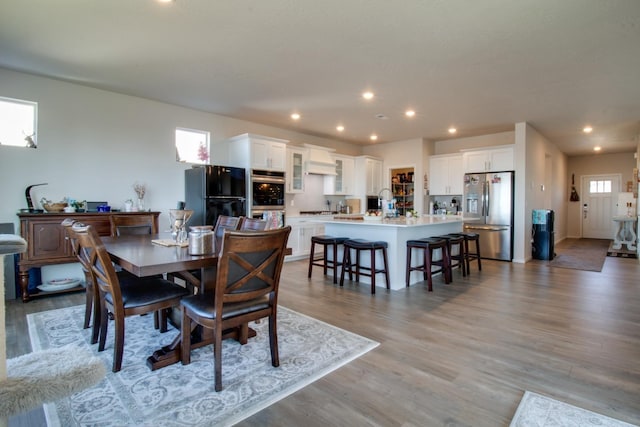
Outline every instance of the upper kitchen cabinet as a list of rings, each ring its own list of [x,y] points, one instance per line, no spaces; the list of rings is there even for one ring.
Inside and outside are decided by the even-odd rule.
[[[374,157],[364,156],[358,156],[355,160],[355,178],[356,194],[359,196],[377,196],[383,187],[383,161]]]
[[[286,182],[286,193],[304,193],[304,163],[307,159],[307,150],[303,148],[293,147],[287,147],[287,159]]]
[[[463,194],[463,185],[464,173],[462,169],[463,159],[462,155],[457,154],[455,155],[442,155],[430,156],[429,163],[430,186],[429,187],[430,195],[459,195]]]
[[[463,169],[465,173],[487,172],[510,171],[514,170],[514,156],[513,147],[509,146],[491,149],[470,150],[463,153]]]
[[[326,175],[324,178],[324,195],[353,195],[355,192],[354,178],[355,168],[355,160],[353,157],[344,155],[333,154],[332,157],[335,162],[336,175]]]
[[[229,153],[230,166],[236,166],[251,169],[255,169],[279,171],[285,172],[286,166],[286,143],[289,141],[253,134],[242,134],[227,140],[230,142]]]

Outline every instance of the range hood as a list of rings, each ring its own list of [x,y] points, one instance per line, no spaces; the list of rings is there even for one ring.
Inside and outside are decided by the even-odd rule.
[[[305,163],[305,172],[309,174],[330,175],[337,175],[335,160],[332,158],[330,153],[334,150],[323,147],[316,146],[308,144],[304,144],[308,151],[307,161]]]

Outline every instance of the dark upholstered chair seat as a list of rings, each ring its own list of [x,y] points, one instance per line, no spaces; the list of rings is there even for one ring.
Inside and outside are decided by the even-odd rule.
[[[122,296],[122,304],[125,309],[144,306],[161,302],[171,298],[185,296],[189,294],[187,289],[169,281],[153,277],[154,278],[139,278],[135,281],[127,281],[126,279],[120,283],[120,287]],[[105,298],[108,303],[114,304],[111,294],[106,294]]]
[[[371,241],[363,239],[350,239],[345,242],[350,247],[356,249],[378,249],[387,248],[388,246],[387,242],[381,241]]]
[[[225,303],[223,306],[223,312],[222,319],[246,314],[270,308],[268,296],[263,296],[254,300],[240,302],[238,303]],[[196,295],[181,299],[181,305],[189,308],[193,313],[203,318],[214,319],[216,314],[215,309],[215,305],[209,295]]]

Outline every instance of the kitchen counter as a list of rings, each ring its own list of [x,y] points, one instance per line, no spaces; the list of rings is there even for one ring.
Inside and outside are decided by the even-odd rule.
[[[385,241],[388,245],[387,251],[389,267],[390,287],[393,290],[405,288],[406,251],[406,244],[407,240],[444,235],[449,233],[462,232],[464,218],[460,216],[449,215],[447,216],[428,215],[417,218],[395,218],[375,220],[335,219],[318,219],[325,224],[325,234],[370,240]],[[411,272],[410,280],[411,284],[423,281],[422,272]],[[411,255],[415,265],[419,265],[421,259],[417,251]],[[376,279],[376,285],[384,288],[386,284],[381,275]],[[383,265],[382,255],[377,253],[376,265]],[[370,278],[361,276],[360,280],[364,283],[370,283]],[[367,260],[361,259],[362,264],[367,266]]]

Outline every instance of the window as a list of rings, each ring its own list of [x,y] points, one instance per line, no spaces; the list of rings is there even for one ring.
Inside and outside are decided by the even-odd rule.
[[[36,140],[37,116],[37,103],[33,102],[14,99],[0,97],[0,145],[17,146],[31,148],[37,148]]]
[[[175,140],[176,150],[176,160],[180,162],[200,164],[208,164],[210,157],[209,132],[197,130],[180,128],[176,128]]]
[[[591,180],[589,183],[589,192],[593,194],[596,193],[612,193],[612,180]]]

